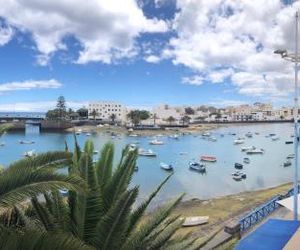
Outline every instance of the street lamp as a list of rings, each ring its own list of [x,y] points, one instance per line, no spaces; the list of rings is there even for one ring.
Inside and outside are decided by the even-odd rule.
[[[295,68],[295,72],[294,97],[294,109],[293,113],[294,119],[294,147],[295,159],[293,189],[294,187],[294,202],[293,206],[294,214],[294,220],[298,220],[298,149],[299,141],[298,120],[298,64],[300,61],[300,57],[298,54],[298,10],[295,15],[295,52],[293,53],[288,53],[288,51],[283,49],[281,49],[274,51],[275,54],[279,54],[282,58],[286,60],[294,63]]]

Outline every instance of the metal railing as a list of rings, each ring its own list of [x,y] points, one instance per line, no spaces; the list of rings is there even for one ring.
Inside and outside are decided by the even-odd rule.
[[[268,216],[269,214],[273,212],[278,208],[281,206],[276,202],[278,201],[289,197],[293,195],[293,189],[290,189],[286,194],[282,195],[278,195],[249,213],[239,221],[240,227],[240,231],[241,233],[246,231],[250,229],[250,228],[258,223]],[[298,194],[300,191],[300,187],[298,184]]]

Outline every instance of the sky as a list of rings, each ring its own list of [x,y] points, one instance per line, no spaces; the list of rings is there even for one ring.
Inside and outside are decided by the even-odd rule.
[[[256,102],[272,102],[275,106],[292,105],[293,83],[293,66],[273,53],[274,50],[283,48],[294,51],[294,18],[296,9],[300,9],[300,1],[260,0],[90,0],[0,0],[0,111],[44,111],[54,107],[57,97],[61,95],[65,96],[69,107],[78,108],[90,101],[103,100],[120,102],[130,107],[149,108],[158,104],[167,103],[173,105],[212,105],[221,107]]]

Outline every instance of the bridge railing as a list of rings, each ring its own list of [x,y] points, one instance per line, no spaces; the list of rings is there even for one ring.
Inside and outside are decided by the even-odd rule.
[[[276,202],[278,201],[289,197],[293,195],[295,190],[291,189],[285,194],[281,195],[277,195],[267,202],[253,210],[239,221],[240,227],[240,232],[242,233],[248,230],[253,226],[260,222],[270,214],[280,207],[280,205]],[[298,194],[300,191],[300,187],[298,184]]]

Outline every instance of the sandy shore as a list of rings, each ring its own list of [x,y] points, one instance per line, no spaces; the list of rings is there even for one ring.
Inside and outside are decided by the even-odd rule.
[[[105,133],[110,132],[117,134],[127,134],[132,133],[136,134],[140,136],[152,136],[160,134],[161,135],[169,135],[179,133],[198,133],[212,130],[225,125],[205,124],[198,124],[196,125],[190,125],[189,127],[185,128],[177,128],[161,130],[138,130],[131,132],[128,131],[125,127],[115,126],[102,126],[104,127],[89,126],[83,125],[85,126],[78,126],[65,130],[68,132],[75,132],[79,130],[83,131],[84,132],[92,132],[90,133],[97,132],[101,132]]]

